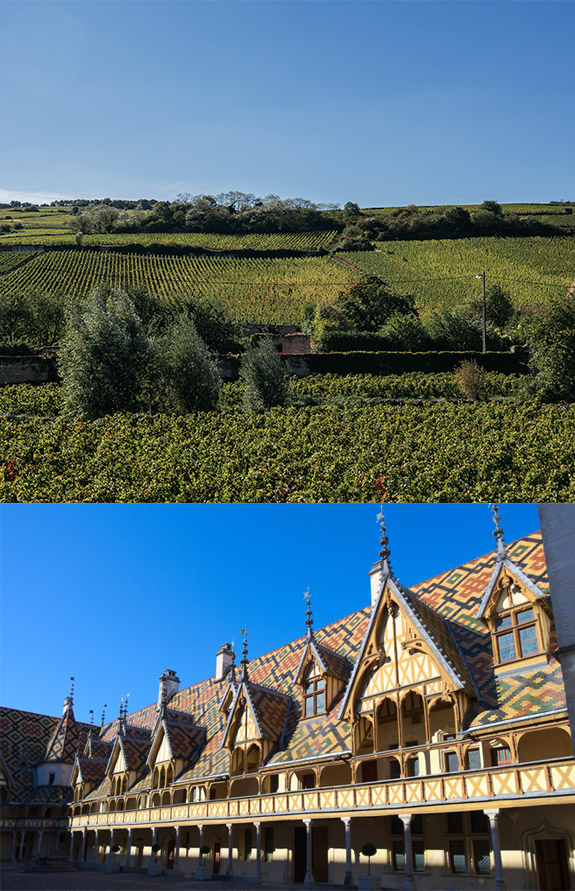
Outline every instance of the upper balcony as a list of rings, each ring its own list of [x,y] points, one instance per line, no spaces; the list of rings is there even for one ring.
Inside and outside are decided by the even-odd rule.
[[[497,807],[538,799],[571,802],[575,801],[575,758],[564,757],[550,760],[430,775],[412,778],[400,778],[386,781],[263,794],[240,798],[228,798],[137,809],[79,815],[70,818],[71,829],[136,824],[230,822],[243,822],[291,817],[325,817],[331,814],[341,817],[417,811],[431,812],[454,805],[459,808],[465,803]]]

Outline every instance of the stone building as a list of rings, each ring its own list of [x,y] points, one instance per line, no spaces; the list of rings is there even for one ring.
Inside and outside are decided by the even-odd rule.
[[[305,636],[250,661],[246,639],[238,667],[227,643],[216,654],[216,674],[183,690],[174,670],[163,673],[156,702],[132,715],[124,705],[117,719],[101,728],[85,727],[72,770],[73,799],[68,809],[68,856],[82,869],[174,870],[204,876],[253,877],[256,881],[318,883],[380,888],[535,889],[575,888],[575,765],[541,536],[536,532],[506,547],[496,512],[496,551],[407,589],[394,576],[385,528],[382,524],[380,559],[370,570],[371,605],[316,631],[308,599]],[[362,849],[369,842],[377,849],[370,859],[371,879]]]

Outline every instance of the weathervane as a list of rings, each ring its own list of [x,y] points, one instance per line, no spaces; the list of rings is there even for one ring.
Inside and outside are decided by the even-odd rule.
[[[306,611],[306,615],[307,637],[310,638],[313,636],[313,615],[311,607],[311,596],[310,592],[309,585],[307,590],[304,594],[304,599],[306,602],[307,609]]]
[[[247,680],[248,664],[248,644],[247,629],[247,625],[240,629],[240,634],[244,635],[242,654],[241,667],[242,665],[241,680]]]
[[[497,560],[502,561],[507,558],[507,554],[505,544],[503,540],[504,529],[500,526],[501,518],[499,514],[499,505],[494,502],[491,506],[493,517],[493,521],[496,527],[493,533],[497,543]]]
[[[375,521],[380,524],[380,555],[382,567],[382,574],[385,573],[391,576],[391,565],[389,560],[390,556],[389,541],[386,532],[386,528],[383,510],[383,505],[381,505],[380,510]]]
[[[104,704],[103,709],[101,715],[101,724],[102,728],[104,726],[105,718],[105,713],[107,706],[107,704]]]

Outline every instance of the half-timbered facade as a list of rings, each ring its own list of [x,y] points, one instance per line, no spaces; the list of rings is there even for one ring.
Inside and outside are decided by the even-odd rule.
[[[228,644],[218,652],[216,675],[183,690],[173,670],[162,675],[157,702],[131,715],[124,707],[116,721],[90,731],[77,753],[71,777],[74,793],[69,809],[69,858],[81,866],[147,870],[178,869],[187,874],[245,876],[276,882],[364,884],[367,862],[360,849],[369,841],[378,850],[370,859],[374,888],[575,888],[575,763],[553,621],[541,536],[537,532],[506,548],[498,525],[496,551],[407,590],[391,571],[386,534],[382,527],[380,560],[371,568],[371,605],[316,631],[308,606],[306,635],[264,656],[249,661],[246,642],[239,667]]]

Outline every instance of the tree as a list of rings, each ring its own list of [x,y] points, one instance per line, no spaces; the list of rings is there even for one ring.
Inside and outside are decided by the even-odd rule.
[[[424,324],[420,319],[412,315],[404,314],[395,314],[389,317],[378,333],[388,338],[390,342],[390,348],[401,351],[422,351],[428,348],[429,340]]]
[[[165,399],[166,407],[179,413],[211,410],[216,407],[220,388],[220,379],[217,367],[205,344],[199,335],[191,318],[187,314],[183,314],[174,321],[158,344],[158,355],[161,380],[165,389]]]
[[[377,849],[375,845],[371,842],[367,842],[362,845],[361,851],[362,855],[368,857],[368,875],[370,875],[370,861],[371,857],[377,853]]]
[[[497,202],[492,200],[486,200],[481,204],[480,208],[485,211],[491,212],[497,216],[502,216],[502,209],[501,205]]]
[[[414,298],[410,295],[401,295],[392,291],[388,284],[377,276],[367,275],[358,282],[339,294],[335,301],[335,305],[338,311],[347,321],[349,326],[357,330],[370,331],[375,331],[383,325],[388,318],[398,313],[416,315]]]
[[[531,367],[537,374],[537,382],[541,396],[550,401],[575,401],[575,298],[555,298],[546,310],[531,317],[525,323],[527,343],[531,352]]]
[[[90,417],[98,417],[115,412],[136,410],[142,407],[142,399],[150,358],[150,344],[141,321],[124,291],[96,288],[92,292],[85,308],[81,308],[76,304],[69,306],[66,332],[60,347],[59,369],[62,380],[65,406],[71,413],[83,413]]]
[[[258,412],[264,411],[274,406],[282,406],[286,404],[289,398],[290,385],[287,373],[271,339],[267,338],[260,340],[257,346],[250,348],[242,358],[240,369],[240,377],[244,383],[242,402],[243,410],[249,413],[253,411]]]

